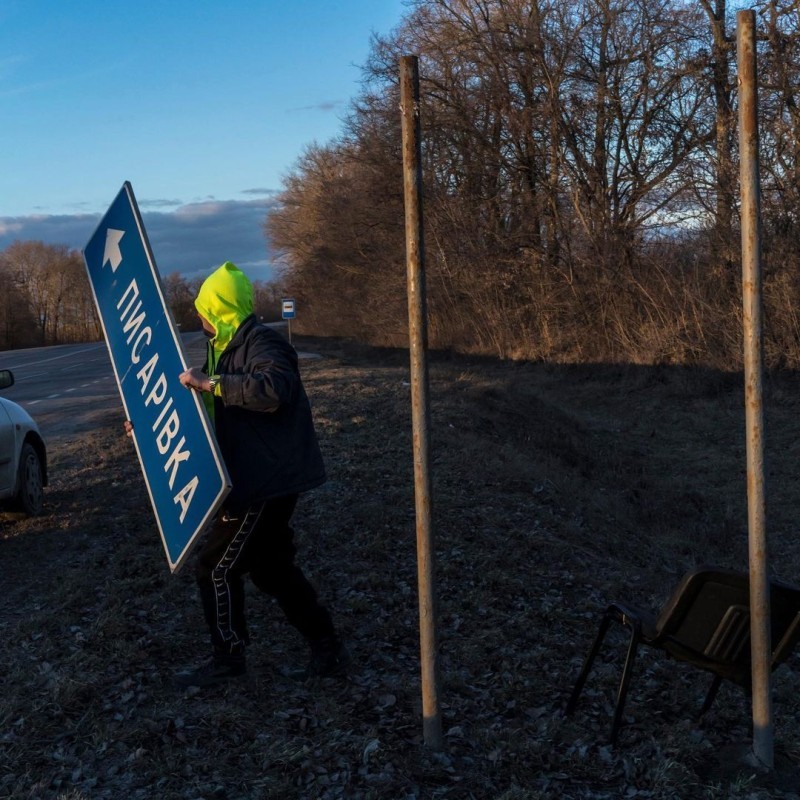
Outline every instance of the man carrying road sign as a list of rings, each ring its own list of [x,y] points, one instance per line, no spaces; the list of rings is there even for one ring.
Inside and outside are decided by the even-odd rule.
[[[347,656],[327,610],[318,602],[316,592],[294,561],[295,549],[290,522],[299,494],[320,485],[327,479],[313,424],[310,405],[299,374],[297,353],[282,335],[258,322],[253,312],[253,293],[250,281],[236,266],[227,261],[204,282],[194,303],[209,341],[204,367],[193,367],[180,374],[181,384],[200,393],[216,430],[222,453],[232,480],[232,490],[198,555],[197,580],[213,649],[212,659],[196,669],[177,674],[175,681],[180,686],[207,686],[241,676],[245,671],[245,648],[250,639],[244,613],[243,576],[248,573],[255,586],[276,598],[288,619],[311,645],[311,659],[307,667],[293,674],[299,678],[336,674],[346,668]]]

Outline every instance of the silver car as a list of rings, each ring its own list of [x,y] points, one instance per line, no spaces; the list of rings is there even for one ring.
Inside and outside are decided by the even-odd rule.
[[[47,485],[47,466],[46,447],[36,423],[27,412],[17,404],[0,396],[0,508],[22,512],[28,515],[38,515],[42,512],[44,496],[43,488]],[[0,390],[8,388],[14,384],[14,376],[10,370],[0,370]]]

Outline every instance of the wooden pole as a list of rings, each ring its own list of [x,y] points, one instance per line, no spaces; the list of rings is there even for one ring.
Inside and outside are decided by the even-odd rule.
[[[438,663],[436,633],[434,563],[431,523],[431,490],[429,444],[430,415],[427,358],[427,331],[422,199],[422,180],[420,134],[418,60],[416,56],[405,56],[400,59],[400,80],[408,299],[416,521],[423,719],[424,743],[437,751],[442,748],[442,729],[438,695]]]
[[[762,313],[762,281],[760,243],[760,205],[758,111],[755,16],[754,10],[744,10],[737,13],[737,48],[739,99],[739,135],[740,157],[744,350],[750,590],[752,685],[753,751],[757,760],[770,769],[774,766],[772,706],[771,701],[771,645],[768,552],[765,528],[763,376]]]

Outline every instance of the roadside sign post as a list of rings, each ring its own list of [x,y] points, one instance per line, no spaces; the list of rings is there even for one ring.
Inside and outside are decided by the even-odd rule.
[[[127,418],[132,422],[135,445],[171,571],[176,572],[184,562],[198,535],[208,526],[230,489],[230,481],[199,394],[180,385],[179,376],[188,364],[168,306],[131,185],[126,181],[82,252]]]
[[[771,693],[771,670],[770,589],[765,518],[763,378],[763,315],[760,234],[760,186],[758,162],[759,151],[755,11],[743,10],[737,13],[737,55],[739,75],[739,119],[744,352],[748,509],[751,636],[753,751],[759,762],[771,769],[774,765],[773,721]]]
[[[427,314],[422,205],[422,181],[418,57],[404,55],[400,60],[401,113],[409,327],[415,491],[422,696],[424,743],[435,751],[443,748],[442,722],[439,698],[439,681],[433,536],[431,521],[432,489],[429,444],[430,421],[427,355]]]
[[[295,316],[296,313],[295,308],[295,301],[291,298],[284,298],[282,301],[282,318],[287,320],[289,342],[291,343],[291,321]]]

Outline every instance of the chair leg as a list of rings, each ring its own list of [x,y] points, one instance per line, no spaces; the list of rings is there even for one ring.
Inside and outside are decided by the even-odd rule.
[[[571,715],[574,711],[584,686],[594,660],[598,653],[603,640],[609,627],[611,620],[608,614],[604,614],[596,637],[584,663],[566,707],[566,711],[567,715]]]
[[[613,746],[617,739],[622,720],[622,716],[632,673],[640,636],[640,632],[638,626],[633,628],[619,689],[613,718],[610,742]]]
[[[702,717],[711,707],[714,701],[719,688],[723,680],[721,676],[715,675],[701,709],[699,717]]]

